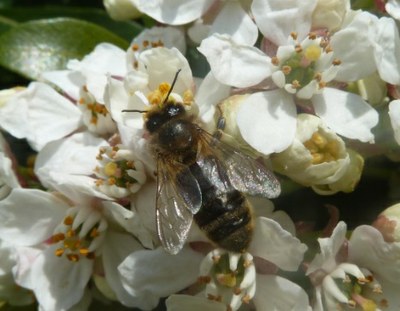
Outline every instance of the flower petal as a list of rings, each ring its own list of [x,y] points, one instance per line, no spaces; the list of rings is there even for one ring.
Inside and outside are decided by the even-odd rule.
[[[198,89],[196,93],[195,101],[199,108],[199,115],[203,122],[208,124],[214,120],[215,107],[222,99],[227,98],[229,94],[231,89],[229,86],[222,84],[217,80],[215,78],[211,71],[209,72],[203,80]]]
[[[57,197],[47,192],[34,189],[27,189],[15,188],[8,197],[0,201],[0,238],[18,245],[28,246],[37,244],[49,238],[52,234],[55,228],[62,220],[68,205]]]
[[[92,273],[93,260],[83,258],[78,262],[73,262],[65,259],[61,259],[54,254],[56,245],[50,247],[41,253],[34,262],[30,270],[31,278],[35,280],[35,284],[33,290],[38,301],[44,310],[65,310],[70,308],[81,300],[86,286]]]
[[[254,256],[257,256],[265,259],[273,263],[282,269],[289,271],[296,271],[299,265],[303,259],[304,253],[307,249],[306,245],[302,244],[299,240],[288,232],[282,229],[282,228],[276,221],[263,217],[257,217],[255,223],[255,228],[252,242],[249,248],[249,252]]]
[[[96,157],[99,151],[100,146],[107,145],[107,142],[100,138],[94,136],[88,132],[84,132],[75,134],[67,138],[52,142],[46,145],[38,154],[35,165],[35,172],[42,184],[46,187],[58,190],[64,194],[68,195],[68,192],[79,187],[82,192],[95,195],[102,198],[109,198],[95,188],[95,180],[88,176],[92,175],[97,163]]]
[[[228,307],[220,302],[215,301],[200,297],[185,295],[178,295],[170,295],[166,302],[167,311],[185,311],[189,310],[194,311],[205,311],[203,310],[212,311],[225,311]]]
[[[380,76],[386,82],[396,85],[400,84],[400,61],[399,57],[400,53],[400,41],[398,28],[394,20],[386,17],[381,17],[378,22],[376,29],[374,46],[375,48],[374,53],[376,65]]]
[[[331,88],[325,88],[320,95],[316,95],[311,99],[314,106],[315,112],[326,124],[329,127],[338,134],[351,139],[357,139],[363,142],[374,142],[374,136],[370,130],[378,123],[378,112],[373,108],[359,96],[355,94]]]
[[[271,275],[257,275],[256,280],[257,287],[255,296],[253,300],[257,310],[270,311],[282,310],[299,311],[311,311],[308,301],[308,296],[302,288],[296,284],[282,277]]]
[[[235,42],[227,35],[214,34],[203,41],[198,49],[206,58],[216,79],[222,83],[237,87],[247,87],[255,85],[271,75],[271,67],[270,58],[258,49],[254,47],[237,43]]]
[[[349,241],[349,259],[358,265],[372,271],[387,281],[398,284],[398,280],[400,279],[400,267],[398,264],[398,258],[400,258],[400,247],[399,243],[387,243],[380,232],[372,226],[363,225],[356,228],[353,232]]]
[[[296,130],[296,108],[292,96],[280,90],[254,93],[246,98],[241,105],[237,114],[237,121],[240,132],[243,138],[251,147],[264,154],[270,154],[276,152],[280,152],[287,148],[292,142],[294,138]]]
[[[394,136],[397,143],[400,144],[400,100],[393,100],[393,101],[389,103],[389,111],[388,111],[390,118],[392,128],[394,132]]]
[[[199,18],[210,6],[214,2],[211,0],[174,0],[173,2],[165,0],[131,0],[138,10],[153,18],[159,22],[166,24],[173,25],[179,25],[186,24],[195,20]]]
[[[143,249],[143,247],[139,244],[135,238],[127,234],[109,231],[105,238],[102,250],[102,254],[105,276],[108,283],[115,293],[119,301],[126,306],[145,308],[147,304],[141,305],[141,301],[137,299],[137,297],[132,296],[124,289],[118,270],[119,264],[132,252]]]
[[[85,84],[85,80],[81,73],[75,71],[65,70],[60,71],[51,71],[45,72],[41,74],[41,78],[42,78],[52,84],[57,86],[66,93],[68,97],[75,99],[73,100],[78,100],[80,96],[80,88]]]
[[[263,35],[278,46],[287,44],[287,40],[291,32],[297,32],[299,39],[303,39],[308,33],[311,27],[311,16],[317,2],[316,0],[307,1],[295,0],[289,0],[285,1],[277,0],[253,0],[251,9],[258,26]]]
[[[371,14],[364,12],[356,15],[353,21],[348,25],[334,34],[331,39],[331,44],[336,58],[340,59],[341,63],[336,79],[340,81],[355,81],[371,74],[377,69],[375,62],[371,61],[374,57],[373,46],[371,40],[371,33],[369,30],[374,24],[376,22],[377,18]],[[352,48],[349,48],[349,42],[352,42]],[[364,31],[360,31],[361,28]]]
[[[246,44],[250,46],[254,45],[258,37],[258,28],[250,17],[245,11],[242,7],[239,1],[226,1],[224,4],[222,9],[219,13],[214,21],[210,30],[210,34],[218,33],[221,34],[229,34],[236,43]]]
[[[319,269],[323,269],[328,272],[331,272],[336,266],[336,256],[345,241],[345,237],[347,228],[346,224],[342,221],[337,224],[337,225],[333,231],[331,237],[325,238],[319,238],[318,241],[320,245],[321,252],[314,257],[307,270],[307,275]]]
[[[149,301],[149,306],[154,308],[157,304],[159,298],[167,296],[185,288],[196,281],[198,274],[200,263],[203,256],[195,252],[188,248],[184,248],[176,255],[171,255],[165,252],[161,247],[155,250],[144,250],[134,252],[125,259],[119,267],[120,274],[125,288],[130,294],[136,297],[153,297],[152,302]]]

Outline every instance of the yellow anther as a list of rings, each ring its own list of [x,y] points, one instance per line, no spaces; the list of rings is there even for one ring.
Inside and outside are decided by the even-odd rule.
[[[225,274],[223,273],[219,273],[221,274],[216,274],[216,278],[218,282],[222,285],[229,287],[234,287],[236,284],[236,280],[237,282],[236,276],[232,273]]]
[[[321,55],[321,49],[319,46],[315,45],[311,45],[305,49],[304,56],[305,56],[307,60],[311,61],[315,61],[319,59]]]
[[[332,61],[332,63],[335,67],[336,66],[341,64],[341,60],[336,58]]]
[[[249,304],[251,300],[251,297],[248,295],[246,295],[242,297],[242,302],[246,304]]]
[[[86,256],[90,253],[89,252],[88,248],[80,248],[79,251],[80,254],[84,256]]]
[[[186,90],[185,92],[184,90],[183,96],[183,100],[184,104],[189,105],[191,105],[193,103],[194,99],[193,92],[190,90]]]
[[[170,84],[166,82],[163,82],[159,84],[158,89],[160,92],[160,93],[164,95],[168,93],[171,87],[171,85]]]
[[[242,293],[242,289],[241,291],[240,287],[236,287],[233,289],[233,293],[236,295],[240,295]]]
[[[109,185],[115,185],[116,183],[116,179],[112,177],[110,177],[107,182],[108,182]]]
[[[290,35],[294,40],[297,40],[298,35],[297,32],[291,32]]]
[[[68,226],[72,225],[74,218],[72,216],[68,216],[66,217],[65,217],[63,222],[65,226],[66,225]]]
[[[150,104],[154,105],[158,105],[162,103],[163,99],[163,97],[159,90],[155,90],[154,92],[149,93],[147,97],[149,101]]]
[[[93,238],[97,237],[98,235],[99,237],[99,232],[97,228],[95,227],[91,230],[90,235],[90,237]]]
[[[118,168],[118,165],[114,162],[108,162],[104,167],[104,173],[108,176],[115,176],[117,172]]]
[[[64,254],[64,250],[63,248],[60,248],[56,249],[54,254],[58,257],[60,257]]]
[[[251,260],[244,260],[243,265],[244,268],[247,268],[253,265],[253,261]]]
[[[279,59],[275,56],[271,58],[271,63],[276,66],[280,65],[279,64]]]
[[[327,144],[327,139],[319,133],[317,132],[316,132],[312,135],[311,139],[315,144],[316,145],[320,148],[324,148]]]
[[[131,48],[132,48],[132,50],[136,52],[137,51],[139,50],[139,45],[137,44],[133,44]]]
[[[301,86],[300,82],[297,80],[293,80],[292,83],[292,87],[296,89],[300,88]]]
[[[313,163],[311,164],[320,164],[324,162],[324,155],[320,153],[314,153],[312,154],[312,158],[313,158],[311,162]]]
[[[303,49],[301,45],[296,45],[295,47],[295,51],[296,53],[300,53],[304,50]]]
[[[283,67],[281,68],[283,73],[286,75],[291,74],[289,73],[293,70],[292,69],[290,66],[286,65],[285,66],[281,66]]]
[[[73,237],[73,235],[74,237],[76,233],[75,232],[73,229],[69,229],[66,233],[66,237],[69,238]]]
[[[68,260],[70,260],[72,262],[78,262],[79,260],[79,255],[77,254],[68,254],[67,256]]]
[[[149,41],[148,40],[144,40],[142,43],[143,47],[146,48],[149,46]]]
[[[51,241],[52,239],[52,243],[57,243],[64,240],[65,239],[65,235],[62,233],[58,233],[53,235]]]
[[[308,36],[309,39],[311,40],[315,40],[317,37],[316,33],[312,32],[310,32]]]

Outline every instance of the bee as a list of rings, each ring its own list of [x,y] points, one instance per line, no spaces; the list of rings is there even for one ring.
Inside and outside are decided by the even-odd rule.
[[[169,98],[179,73],[178,70],[162,105],[156,105],[147,111],[139,111],[144,113],[144,125],[149,137],[149,143],[157,164],[156,224],[158,236],[165,250],[172,254],[178,253],[184,245],[190,230],[193,220],[214,244],[229,251],[242,253],[246,251],[251,241],[254,226],[252,211],[249,203],[244,194],[274,198],[280,194],[280,185],[274,174],[252,158],[220,140],[220,135],[212,135],[206,131],[196,122],[195,117],[185,110],[184,105]]]

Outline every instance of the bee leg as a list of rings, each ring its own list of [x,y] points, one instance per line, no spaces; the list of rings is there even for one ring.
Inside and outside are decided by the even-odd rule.
[[[224,129],[226,124],[225,118],[223,115],[222,110],[219,104],[216,106],[219,112],[219,115],[216,126],[216,130],[213,135],[214,139],[219,140],[220,140],[223,134]]]

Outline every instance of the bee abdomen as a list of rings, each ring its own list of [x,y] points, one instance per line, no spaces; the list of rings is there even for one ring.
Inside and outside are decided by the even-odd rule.
[[[227,198],[220,198],[217,196],[212,196],[205,202],[200,210],[194,217],[196,222],[202,230],[206,233],[210,240],[217,244],[220,247],[233,252],[242,252],[246,251],[251,241],[253,230],[253,225],[251,211],[248,202],[239,191],[234,190],[225,194]]]

